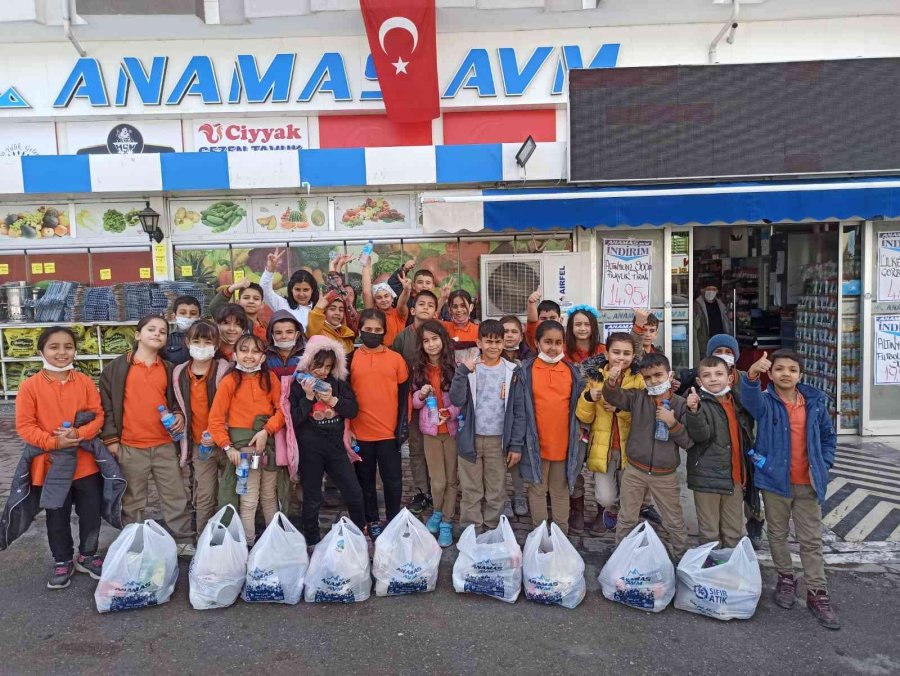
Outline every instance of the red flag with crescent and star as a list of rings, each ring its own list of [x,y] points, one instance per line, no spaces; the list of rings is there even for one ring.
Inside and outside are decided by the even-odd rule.
[[[360,0],[370,49],[388,117],[391,121],[403,123],[432,120],[440,116],[436,45],[435,0]]]

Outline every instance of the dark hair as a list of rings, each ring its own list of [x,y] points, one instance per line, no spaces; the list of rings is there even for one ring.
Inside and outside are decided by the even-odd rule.
[[[588,319],[590,328],[589,345],[587,352],[589,356],[593,355],[597,350],[598,345],[600,344],[599,329],[598,323],[596,317],[591,313],[585,310],[577,310],[569,315],[565,331],[566,354],[570,357],[578,350],[577,339],[574,334],[574,318],[578,315],[583,315]]]
[[[209,340],[217,344],[220,340],[220,333],[217,325],[211,321],[206,319],[201,319],[190,326],[184,336],[184,341],[185,345],[189,345],[190,341],[194,339],[201,338]]]
[[[436,294],[429,290],[425,289],[417,292],[416,297],[416,301],[421,298],[429,298],[433,300],[435,304],[435,307],[437,307],[438,301]]]
[[[803,358],[799,353],[794,350],[786,348],[775,350],[769,357],[769,361],[774,365],[777,359],[784,359],[793,361],[798,364],[801,374],[805,371],[805,366]]]
[[[668,373],[671,369],[669,359],[663,354],[659,352],[652,352],[641,357],[639,367],[641,371],[659,366],[663,367]]]
[[[337,355],[333,349],[325,348],[316,352],[313,356],[308,367],[310,373],[313,369],[322,367],[329,357],[332,361],[332,371],[337,363]]]
[[[551,311],[556,313],[559,316],[561,316],[561,309],[558,303],[551,300],[543,300],[538,304],[537,309],[538,313]]]
[[[420,276],[427,277],[435,281],[435,276],[430,270],[422,268],[416,271],[413,277],[413,281]]]
[[[462,298],[469,306],[473,305],[473,300],[471,296],[468,291],[462,289],[458,289],[453,291],[448,295],[447,304],[448,308],[452,304],[455,299]]]
[[[175,313],[180,306],[184,305],[197,307],[198,311],[202,311],[200,301],[195,297],[188,295],[183,295],[176,298],[172,306],[172,312]]]
[[[134,343],[132,347],[133,352],[137,350],[138,343],[137,334],[149,323],[154,320],[161,320],[165,325],[166,332],[168,335],[169,322],[160,314],[153,314],[145,315],[139,320],[135,328],[135,336]]]
[[[724,360],[717,356],[713,356],[711,355],[700,360],[698,364],[698,370],[703,367],[710,368],[720,366],[724,366],[727,373],[729,370],[729,366]]]
[[[500,318],[499,322],[503,325],[510,323],[515,323],[518,327],[521,332],[523,328],[521,321],[517,316],[513,315],[507,315]]]
[[[478,338],[481,339],[489,337],[503,338],[503,326],[497,319],[487,319],[480,324],[478,330]]]
[[[302,283],[306,283],[310,285],[312,289],[312,293],[310,302],[313,307],[317,304],[320,297],[320,290],[317,282],[314,276],[307,270],[302,269],[293,272],[288,282],[286,299],[290,308],[295,309],[299,306],[293,295],[293,287],[298,284]]]
[[[652,327],[658,327],[660,322],[654,313],[650,313],[647,317],[645,325]]]
[[[42,352],[51,336],[57,333],[64,333],[68,335],[76,346],[78,345],[78,339],[74,331],[70,327],[56,326],[51,326],[42,330],[37,342],[37,348],[38,352]]]
[[[545,320],[538,325],[535,335],[535,343],[539,342],[542,337],[549,331],[554,330],[559,331],[566,339],[566,330],[561,323],[554,320]]]
[[[253,342],[259,351],[265,355],[266,351],[266,346],[265,342],[254,334],[249,333],[241,336],[236,342],[234,348],[235,362],[230,367],[226,375],[231,375],[235,378],[237,387],[241,385],[244,373],[236,368],[237,358],[240,346],[247,342]],[[264,355],[261,364],[261,368],[259,372],[261,386],[264,391],[269,392],[271,384],[270,371],[267,361]]]
[[[251,282],[249,285],[241,290],[238,297],[241,298],[246,291],[251,290],[258,292],[261,298],[264,297],[264,292],[261,286],[257,283]]]
[[[412,376],[412,384],[416,391],[429,382],[427,372],[430,360],[423,347],[424,333],[427,331],[438,335],[442,342],[442,348],[439,359],[439,366],[441,373],[441,391],[448,391],[454,377],[456,365],[455,354],[452,342],[445,327],[438,320],[426,320],[416,331],[416,349],[413,361]]]
[[[220,324],[225,322],[230,319],[235,319],[242,325],[245,332],[249,331],[251,327],[250,321],[243,307],[235,303],[227,303],[219,309],[215,318],[215,323]]]
[[[629,333],[621,332],[614,332],[609,334],[605,343],[607,350],[610,350],[612,345],[617,342],[628,343],[635,349],[634,341]]]
[[[386,317],[383,311],[376,308],[366,308],[359,314],[359,324],[360,330],[366,320],[375,319],[381,324],[383,329],[386,330]]]

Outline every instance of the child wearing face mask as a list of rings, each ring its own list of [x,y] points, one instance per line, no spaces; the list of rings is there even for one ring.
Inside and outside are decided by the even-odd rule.
[[[687,412],[685,399],[672,392],[670,362],[664,354],[654,353],[644,356],[640,364],[640,372],[645,384],[645,390],[623,389],[620,385],[623,370],[619,367],[610,367],[602,391],[603,400],[618,409],[630,412],[632,416],[630,432],[626,446],[626,464],[622,473],[620,491],[620,506],[616,531],[617,544],[637,525],[645,495],[648,490],[665,528],[662,534],[674,561],[679,561],[685,552],[687,535],[680,502],[680,491],[677,473],[680,457],[679,447],[689,448],[693,443],[683,423]],[[668,430],[668,440],[656,439],[657,420],[663,422]]]
[[[323,335],[341,342],[347,354],[351,354],[354,350],[355,332],[347,326],[345,301],[340,292],[332,289],[322,296],[317,304],[309,314],[307,332],[308,337]]]
[[[417,350],[412,369],[411,400],[413,408],[418,412],[417,421],[423,440],[424,452],[431,484],[433,511],[426,524],[427,530],[438,536],[438,544],[442,547],[450,546],[453,541],[452,520],[455,513],[457,494],[457,450],[455,439],[459,424],[458,417],[460,410],[450,402],[449,390],[455,373],[456,364],[449,336],[441,323],[435,320],[427,320],[417,330]],[[427,406],[427,401],[430,396],[435,396],[437,408],[436,417],[434,411]]]
[[[450,320],[442,322],[452,341],[458,362],[464,361],[469,358],[476,358],[479,354],[477,343],[479,324],[471,320],[471,312],[473,305],[472,297],[467,291],[459,289],[451,292],[450,287],[452,281],[442,288],[442,297],[446,299],[446,306],[449,310]]]
[[[188,330],[201,316],[201,307],[199,301],[191,296],[184,295],[179,297],[174,301],[172,310],[175,327],[175,331],[169,333],[165,354],[165,359],[174,365],[182,364],[188,360],[189,356],[185,341],[185,335]]]
[[[118,357],[105,366],[100,378],[100,393],[105,415],[101,438],[111,453],[117,457],[127,485],[122,504],[123,523],[143,522],[148,495],[148,484],[152,475],[158,493],[164,518],[178,545],[178,555],[191,556],[195,553],[189,496],[184,486],[178,453],[169,432],[161,423],[158,407],[163,405],[171,411],[176,407],[172,379],[172,365],[160,357],[166,346],[169,323],[160,315],[149,315],[139,320],[136,329],[134,349]],[[175,412],[176,423],[170,432],[177,433],[187,432],[184,415]]]
[[[227,360],[215,357],[219,346],[219,331],[217,326],[208,320],[199,320],[189,328],[184,338],[190,356],[189,361],[174,367],[172,377],[172,385],[176,404],[172,411],[184,417],[186,434],[180,442],[181,466],[186,466],[190,462],[193,469],[193,501],[197,531],[201,532],[217,509],[218,477],[228,464],[225,455],[218,447],[214,448],[209,458],[201,459],[199,449],[204,433],[208,431],[209,412],[219,383],[231,364]]]
[[[358,408],[356,397],[347,380],[348,373],[345,351],[341,343],[325,336],[315,336],[309,341],[298,366],[297,374],[310,374],[312,379],[295,379],[290,386],[290,407],[292,422],[301,451],[300,462],[303,492],[301,519],[303,532],[308,544],[313,545],[320,541],[319,513],[322,503],[322,480],[325,472],[342,495],[352,521],[363,531],[366,527],[362,491],[352,465],[362,461],[350,445],[349,420],[357,416]],[[331,389],[325,392],[315,392],[315,378],[323,382]]]
[[[537,526],[548,519],[547,496],[549,492],[554,521],[564,533],[568,533],[569,496],[584,460],[579,423],[575,415],[583,384],[580,374],[572,364],[565,360],[565,331],[560,323],[551,320],[543,322],[536,330],[536,339],[539,351],[537,357],[526,360],[518,370],[518,377],[514,382],[514,406],[524,405],[524,425],[514,426],[512,432],[512,445],[525,447],[519,469],[525,481],[529,482],[528,495],[533,525]]]
[[[412,281],[403,270],[398,272],[398,279],[402,288],[399,296],[387,282],[372,285],[372,262],[371,256],[362,271],[362,291],[364,308],[377,308],[385,314],[386,320],[386,330],[384,336],[384,345],[391,346],[399,333],[405,328],[409,314],[408,302],[412,285]]]
[[[243,308],[236,304],[230,303],[221,307],[215,315],[215,320],[219,329],[220,339],[218,356],[230,362],[234,362],[234,347],[238,339],[243,335],[250,332],[250,322]]]
[[[359,408],[358,414],[351,422],[351,429],[359,445],[362,462],[356,465],[356,471],[363,494],[368,533],[373,543],[382,532],[376,489],[376,470],[380,475],[383,484],[386,515],[388,522],[399,512],[402,494],[402,476],[400,444],[406,426],[408,369],[403,357],[382,345],[386,321],[383,313],[376,309],[366,309],[360,315],[360,337],[363,345],[352,356],[350,370],[352,388],[356,395]]]
[[[276,463],[274,435],[286,425],[281,406],[281,386],[279,380],[268,368],[265,358],[265,343],[254,335],[243,335],[236,344],[236,361],[219,385],[209,417],[208,427],[214,441],[226,454],[232,465],[240,465],[241,453],[259,456],[257,467],[250,470],[246,494],[239,497],[240,515],[249,545],[255,541],[255,518],[257,507],[261,504],[267,526],[279,509],[279,468]]]
[[[595,308],[587,305],[579,305],[571,309],[568,314],[565,337],[565,358],[572,363],[579,364],[588,358],[605,352],[606,347],[600,340],[598,321],[599,314]]]
[[[752,444],[753,426],[752,418],[742,406],[731,386],[734,376],[725,361],[713,355],[700,361],[698,368],[700,392],[693,386],[687,398],[688,412],[685,423],[694,445],[687,450],[687,487],[693,491],[701,543],[718,541],[723,548],[735,548],[743,535],[744,493],[751,480],[752,464],[745,454]]]
[[[268,344],[266,354],[266,360],[270,371],[280,379],[281,387],[281,409],[286,419],[285,427],[275,435],[276,458],[279,466],[287,466],[291,479],[295,479],[299,463],[299,451],[293,425],[291,419],[289,397],[294,375],[305,348],[306,342],[302,326],[293,314],[285,310],[278,310],[271,317],[268,327]]]

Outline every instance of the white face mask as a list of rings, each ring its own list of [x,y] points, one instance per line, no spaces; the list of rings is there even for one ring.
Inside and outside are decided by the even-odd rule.
[[[235,368],[239,371],[246,373],[253,373],[257,372],[261,370],[261,364],[258,364],[254,367],[247,367],[238,362],[235,363]]]
[[[670,389],[671,385],[669,380],[667,380],[655,386],[646,385],[646,390],[649,395],[656,396],[661,395],[665,393]]]
[[[51,372],[56,372],[60,373],[68,371],[74,369],[74,364],[72,363],[64,367],[59,367],[49,363],[47,360],[42,357],[43,370],[44,369]]]
[[[716,354],[718,355],[713,355],[723,360],[730,368],[735,366],[735,356],[728,354]]]
[[[706,393],[716,397],[723,397],[727,395],[730,391],[732,387],[728,386],[724,387],[720,392],[714,393],[704,387],[701,386],[701,390]]]
[[[177,330],[183,332],[187,331],[197,320],[197,318],[178,316],[180,317],[175,317],[175,322]]]
[[[714,301],[715,300],[717,296],[717,292],[715,291],[704,291],[703,295],[705,300],[710,303]]]
[[[560,362],[565,356],[564,352],[560,352],[556,357],[551,357],[540,351],[537,357],[544,362],[550,364],[556,364]]]
[[[293,349],[296,343],[296,340],[288,340],[284,341],[273,341],[274,346],[280,350],[288,350]]]
[[[192,359],[199,361],[210,361],[215,355],[217,349],[213,346],[205,346],[191,345],[189,348],[189,353]]]

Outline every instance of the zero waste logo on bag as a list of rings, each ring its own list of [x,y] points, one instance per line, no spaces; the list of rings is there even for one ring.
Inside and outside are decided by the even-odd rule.
[[[723,605],[727,603],[728,594],[726,590],[707,586],[697,584],[692,588],[696,597],[702,601]]]

